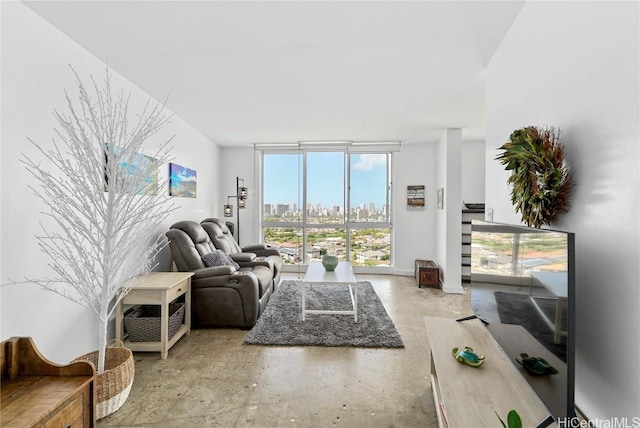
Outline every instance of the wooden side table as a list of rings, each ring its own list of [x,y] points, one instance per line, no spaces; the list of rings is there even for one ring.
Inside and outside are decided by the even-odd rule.
[[[161,340],[157,342],[133,342],[128,340],[124,341],[125,346],[133,351],[154,352],[161,352],[161,359],[166,359],[170,348],[183,336],[190,334],[191,324],[191,277],[194,272],[152,272],[140,278],[118,305],[116,316],[116,339],[122,340],[124,336],[124,305],[144,304],[161,306]],[[185,298],[185,318],[183,323],[171,339],[168,338],[169,304],[184,294]]]

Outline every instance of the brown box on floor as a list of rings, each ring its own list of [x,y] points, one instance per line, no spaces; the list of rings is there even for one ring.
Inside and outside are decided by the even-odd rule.
[[[439,269],[436,263],[432,261],[428,260],[415,260],[415,277],[418,283],[419,287],[425,286],[429,287],[440,288],[439,283]]]

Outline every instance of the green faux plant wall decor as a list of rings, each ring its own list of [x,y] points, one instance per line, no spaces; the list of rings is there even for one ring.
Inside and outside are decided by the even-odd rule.
[[[504,151],[495,158],[512,174],[507,181],[511,186],[511,201],[514,205],[517,212],[521,213],[522,220],[527,226],[540,227],[553,223],[561,213],[569,211],[569,199],[573,184],[571,174],[565,162],[565,156],[564,147],[560,138],[560,131],[553,128],[541,128],[530,126],[511,132],[510,140],[497,149]]]

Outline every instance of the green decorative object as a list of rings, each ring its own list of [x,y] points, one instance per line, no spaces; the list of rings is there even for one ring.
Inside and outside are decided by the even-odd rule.
[[[524,367],[530,373],[535,375],[540,376],[548,374],[557,374],[558,370],[547,362],[546,360],[540,357],[532,357],[525,353],[521,353],[521,360],[516,359],[516,361]]]
[[[552,224],[560,214],[569,210],[569,198],[573,185],[571,175],[565,161],[564,147],[560,138],[560,131],[553,128],[540,128],[531,126],[513,131],[510,136],[510,141],[499,147],[505,151],[496,157],[511,175],[507,182],[512,186],[511,195],[511,200],[515,207],[516,211],[521,213],[522,221],[528,226],[539,227]]]
[[[496,413],[501,423],[504,428],[522,428],[522,422],[520,417],[516,410],[511,410],[508,412],[507,419],[507,423],[504,422],[497,412]]]
[[[458,347],[453,348],[451,352],[453,357],[460,363],[464,363],[470,366],[475,367],[479,367],[484,363],[485,357],[483,354],[478,355],[474,352],[472,348],[465,346],[460,352]]]
[[[326,271],[331,272],[335,271],[336,268],[339,262],[339,261],[337,256],[325,255],[322,259],[322,264]]]

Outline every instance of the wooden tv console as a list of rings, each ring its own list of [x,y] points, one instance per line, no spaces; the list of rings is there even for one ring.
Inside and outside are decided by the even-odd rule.
[[[42,356],[30,337],[13,337],[0,343],[0,369],[1,373],[0,396],[0,426],[5,427],[68,427],[75,428],[96,426],[95,409],[95,391],[94,387],[95,371],[93,365],[87,362],[76,362],[64,366],[51,363]]]
[[[513,409],[520,415],[524,427],[532,427],[545,426],[544,421],[550,422],[550,413],[519,371],[478,319],[459,322],[451,319],[424,317],[429,338],[431,351],[431,381],[439,426],[452,428],[465,427],[492,427],[501,426],[497,414],[505,421],[509,411]],[[462,348],[465,346],[472,347],[476,353],[485,354],[485,362],[481,367],[475,368],[459,362],[453,357],[451,352],[454,347]],[[547,426],[556,426],[554,422]]]

